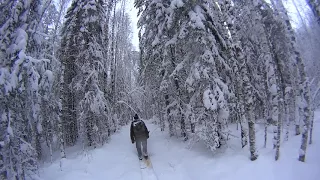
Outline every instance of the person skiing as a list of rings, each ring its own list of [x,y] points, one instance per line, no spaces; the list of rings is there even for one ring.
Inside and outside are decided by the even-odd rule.
[[[136,146],[138,153],[139,160],[142,160],[142,154],[146,160],[147,158],[148,160],[147,145],[147,140],[149,137],[149,132],[145,124],[139,117],[136,113],[134,116],[134,119],[131,124],[130,131],[130,135],[132,144],[136,142]]]

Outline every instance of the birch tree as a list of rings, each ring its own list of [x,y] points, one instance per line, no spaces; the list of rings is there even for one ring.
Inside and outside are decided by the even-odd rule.
[[[296,38],[293,30],[288,16],[287,11],[285,11],[284,7],[281,1],[279,3],[279,7],[280,7],[283,13],[283,17],[285,22],[286,22],[286,27],[287,33],[291,40],[291,53],[292,57],[297,65],[298,71],[300,76],[298,89],[299,89],[300,100],[298,103],[299,107],[302,111],[302,116],[301,114],[303,124],[302,139],[301,145],[299,153],[299,161],[305,162],[305,157],[307,146],[309,127],[311,112],[311,105],[310,88],[309,81],[307,78],[305,70],[305,66],[303,60],[299,51],[296,44]]]

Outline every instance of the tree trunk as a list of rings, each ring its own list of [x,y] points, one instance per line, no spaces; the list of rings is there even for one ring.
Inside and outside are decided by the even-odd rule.
[[[304,70],[305,68],[299,52],[295,51],[296,56],[297,54],[297,58],[296,58],[298,63],[300,76],[301,78],[300,83],[301,100],[300,107],[303,111],[302,118],[303,116],[303,124],[302,139],[301,148],[300,146],[299,161],[305,162],[306,149],[307,149],[308,134],[310,119],[310,114],[311,110],[310,108],[311,102],[310,104],[311,99],[310,96],[310,92],[309,81],[308,81]]]
[[[156,103],[158,104],[157,110],[158,108],[158,114],[160,122],[160,127],[161,131],[164,131],[165,129],[165,121],[163,117],[162,108],[160,102]]]
[[[111,61],[110,65],[111,83],[111,92],[110,94],[112,98],[113,103],[114,102],[116,101],[115,92],[115,87],[116,79],[115,74],[116,68],[115,70],[116,65],[115,60],[115,50],[116,52],[115,45],[116,41],[115,34],[115,28],[116,22],[115,18],[116,14],[116,1],[114,1],[113,17],[112,27],[111,38]]]
[[[186,131],[185,119],[184,114],[181,114],[181,134],[184,139],[184,141],[188,140],[187,134]]]
[[[310,133],[309,144],[312,144],[313,133],[314,117],[315,106],[315,102],[314,102],[317,95],[320,91],[320,83],[319,86],[315,91],[313,97],[312,95],[312,100],[313,104],[312,102],[311,112],[310,127]]]
[[[282,101],[279,101],[279,109],[280,109],[278,117],[277,126],[276,142],[276,147],[275,160],[278,160],[280,155],[280,150],[281,134],[281,129],[282,123],[283,117],[282,119],[283,113],[283,105]]]
[[[170,103],[169,100],[169,96],[167,93],[165,96],[166,103],[166,108],[167,108],[166,114],[167,120],[169,124],[169,132],[171,138],[174,134],[173,127],[173,125],[172,118],[170,114],[170,108],[167,107]]]
[[[263,106],[263,117],[265,121],[264,134],[264,148],[266,148],[267,144],[268,127],[269,126],[268,117],[268,112],[266,102],[265,102]]]
[[[253,161],[257,159],[258,157],[256,150],[256,146],[255,141],[256,141],[255,132],[255,128],[253,118],[254,118],[254,114],[252,110],[251,109],[248,113],[248,120],[249,134],[249,138],[250,150],[251,158],[250,156],[251,161]]]
[[[268,128],[268,124],[269,123],[265,122],[264,133],[264,148],[266,148],[267,144],[267,136],[268,132],[267,134]]]
[[[50,162],[52,165],[53,161],[53,154],[52,143],[49,144],[50,158]]]
[[[191,122],[191,132],[194,133],[195,133],[195,123],[193,122]]]
[[[285,118],[284,118],[286,125],[286,132],[284,140],[287,141],[288,141],[289,137],[290,123],[290,117],[289,119],[290,115],[289,109],[290,105],[290,94],[294,94],[290,91],[292,91],[291,87],[290,89],[286,88],[285,93]]]
[[[294,100],[294,108],[295,106],[294,116],[295,120],[294,118],[295,130],[295,135],[300,135],[300,107],[299,109],[300,97],[299,86],[298,77],[296,77],[300,74],[298,74],[298,70],[296,65],[294,65],[294,75],[296,78],[294,81],[294,95],[295,93]]]
[[[65,149],[64,143],[63,132],[63,128],[61,120],[59,120],[58,125],[58,137],[60,141],[59,142],[60,150],[60,154],[61,158],[66,158]]]
[[[241,136],[241,143],[243,149],[248,143],[247,136],[247,131],[244,126],[244,124],[246,121],[245,115],[242,115],[240,120],[241,122],[240,121]]]
[[[300,147],[299,160],[299,161],[304,162],[305,162],[306,151],[307,149],[308,134],[310,118],[310,97],[308,92],[309,87],[308,80],[307,81],[304,72],[303,75],[305,82],[304,80],[303,91],[304,103],[306,103],[303,108],[303,120],[304,126],[303,124],[302,138],[302,142]],[[303,71],[304,67],[302,63],[300,61],[301,71]]]
[[[256,149],[256,144],[255,125],[254,105],[254,101],[253,88],[251,84],[250,83],[246,68],[243,68],[243,87],[244,91],[243,91],[246,95],[244,99],[247,113],[248,118],[249,136],[250,151],[251,157],[250,156],[251,161],[257,160],[258,156]]]
[[[313,132],[314,117],[314,111],[313,109],[311,113],[310,126],[310,131],[309,144],[312,144]]]

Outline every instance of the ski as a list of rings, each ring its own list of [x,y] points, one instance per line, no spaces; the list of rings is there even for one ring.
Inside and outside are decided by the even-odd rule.
[[[141,175],[143,180],[156,180],[158,179],[154,171],[151,161],[150,157],[146,158],[141,159],[143,160],[139,160],[140,162]]]
[[[139,160],[141,169],[150,168],[152,168],[152,164],[150,158],[144,158],[141,160]]]
[[[152,168],[152,164],[150,158],[149,157],[147,158],[142,159],[144,160],[145,164],[148,168]]]

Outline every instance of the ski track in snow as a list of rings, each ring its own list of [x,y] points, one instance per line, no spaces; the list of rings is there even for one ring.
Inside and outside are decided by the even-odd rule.
[[[275,152],[272,148],[272,141],[273,135],[271,126],[269,129],[268,141],[267,148],[263,148],[263,139],[264,127],[257,125],[256,131],[257,141],[257,147],[259,155],[258,160],[253,162],[249,160],[249,152],[248,147],[241,149],[240,139],[234,138],[227,143],[229,148],[220,153],[213,154],[208,151],[202,143],[196,143],[191,149],[187,148],[187,143],[183,143],[181,139],[175,138],[170,138],[167,132],[161,132],[157,125],[152,124],[151,121],[145,121],[150,133],[150,137],[148,141],[148,149],[153,169],[141,169],[135,146],[130,140],[129,125],[125,126],[118,132],[112,136],[110,141],[102,147],[93,150],[80,153],[80,149],[73,149],[73,153],[68,153],[67,158],[62,161],[58,160],[50,164],[43,165],[39,172],[40,176],[39,180],[157,180],[213,180],[233,180],[237,179],[252,180],[299,180],[303,179],[314,180],[318,180],[320,176],[320,110],[315,114],[314,131],[314,138],[312,146],[308,144],[306,163],[298,162],[298,154],[301,141],[301,136],[294,136],[290,133],[289,142],[281,142],[280,157],[279,161],[274,161],[274,156]],[[238,132],[233,132],[237,135]]]

